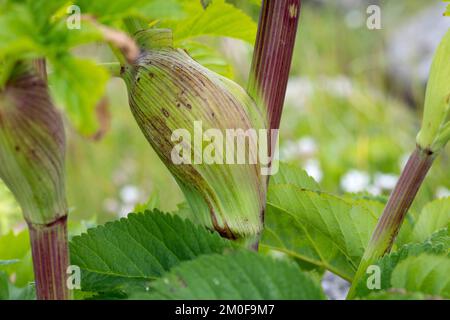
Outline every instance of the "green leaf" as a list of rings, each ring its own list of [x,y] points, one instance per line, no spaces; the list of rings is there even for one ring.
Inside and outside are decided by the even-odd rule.
[[[11,284],[8,278],[7,273],[0,271],[0,300],[35,300],[35,291],[33,286],[29,285],[23,288],[18,288]]]
[[[410,257],[399,263],[397,267],[393,270],[391,281],[393,287],[405,289],[410,292],[420,292],[431,295],[441,296],[445,298],[450,298],[450,279],[449,275],[450,265],[450,258],[446,256],[440,256],[425,254]]]
[[[138,16],[147,19],[179,19],[185,17],[185,13],[182,5],[182,1],[178,0],[114,0],[113,2],[106,0],[98,0],[94,1],[88,0],[78,0],[74,3],[81,8],[81,12],[87,12],[95,16],[100,22],[108,24],[121,19],[133,16]]]
[[[145,287],[147,282],[161,276],[165,272],[182,261],[189,260],[203,254],[220,253],[233,247],[227,240],[220,238],[218,234],[213,233],[186,220],[182,220],[178,217],[156,211],[136,214],[129,214],[128,217],[90,230],[85,234],[73,238],[70,243],[71,263],[77,265],[83,270],[82,281],[82,289],[86,291],[123,290],[128,281],[133,286]]]
[[[318,183],[302,169],[298,166],[281,162],[280,161],[278,172],[270,177],[270,186],[278,184],[292,184],[303,189],[314,191],[319,191],[320,187]]]
[[[367,300],[421,300],[436,299],[436,297],[431,297],[419,292],[406,292],[405,290],[395,289],[391,289],[391,290],[372,293],[366,297],[364,298]]]
[[[446,144],[450,138],[450,65],[447,60],[450,54],[450,29],[448,29],[436,51],[433,60],[427,85],[422,122],[422,127],[417,136],[416,141],[419,146],[425,150],[430,150],[434,152],[439,152]]]
[[[216,49],[203,43],[198,42],[190,40],[186,40],[181,43],[180,46],[187,51],[190,56],[199,63],[205,67],[225,77],[229,78],[233,78],[233,71],[231,66],[221,55]]]
[[[69,117],[74,125],[81,133],[86,135],[94,133],[98,126],[94,110],[97,104],[103,96],[105,92],[105,86],[109,76],[105,69],[88,60],[81,60],[66,56],[65,58],[61,58],[53,62],[54,71],[50,76],[50,81],[52,92],[57,102],[65,108]]]
[[[161,25],[173,29],[175,41],[177,45],[181,40],[193,38],[206,35],[211,36],[218,36],[229,37],[243,40],[253,44],[256,37],[256,23],[246,14],[232,5],[227,3],[223,0],[214,0],[204,11],[200,1],[192,2],[188,3],[185,7],[189,14],[188,18],[173,22],[166,22]]]
[[[253,252],[240,251],[226,255],[211,255],[203,256],[191,261],[185,262],[174,268],[160,279],[151,284],[151,293],[132,296],[137,299],[187,299],[191,300],[214,299],[247,299],[251,300],[272,299],[325,299],[318,280],[312,274],[304,272],[294,263],[290,261],[276,260],[270,257],[257,254]]]
[[[20,286],[24,286],[34,279],[34,276],[32,266],[30,245],[28,231],[25,230],[16,234],[12,231],[0,237],[0,260],[7,261],[17,261],[16,263],[8,264],[4,264],[0,266],[1,270],[5,271],[9,275],[15,274],[15,285]]]
[[[362,200],[352,201],[344,200],[332,195],[305,190],[297,186],[279,184],[271,186],[268,193],[268,200],[266,210],[266,225],[262,240],[263,247],[280,251],[299,259],[327,269],[339,275],[344,279],[351,280],[354,274],[375,226],[377,221],[377,214],[370,211],[366,201]]]
[[[437,255],[447,255],[450,242],[450,237],[447,229],[442,229],[431,236],[422,243],[413,243],[402,246],[398,251],[390,253],[378,260],[376,264],[380,269],[381,280],[380,285],[380,290],[385,290],[392,287],[391,280],[391,276],[393,271],[399,263],[411,256],[417,256],[423,254],[423,253]],[[366,278],[361,280],[356,290],[356,296],[363,297],[373,293],[373,290],[369,290],[366,284],[368,275],[367,274]]]
[[[429,203],[423,208],[421,213],[418,218],[414,226],[412,234],[412,241],[417,242],[423,241],[436,231],[440,229],[444,228],[449,224],[450,220],[450,197],[439,199],[433,201]]]

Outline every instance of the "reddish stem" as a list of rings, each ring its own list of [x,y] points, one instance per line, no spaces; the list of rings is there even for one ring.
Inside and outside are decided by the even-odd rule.
[[[351,299],[355,297],[357,285],[364,278],[368,267],[376,262],[377,260],[390,251],[396,237],[402,225],[404,219],[422,183],[431,167],[436,155],[430,151],[417,147],[411,155],[393,191],[373,233],[368,245],[365,251],[352,283],[347,299]]]
[[[54,222],[46,225],[33,224],[29,224],[30,237],[34,269],[37,298],[39,300],[66,300],[70,298],[70,294],[67,285],[67,268],[69,264],[69,260],[67,238],[67,216],[63,216]]]
[[[296,35],[300,12],[301,0],[285,0],[281,1],[263,0],[252,64],[249,82],[248,90],[257,100],[262,99],[267,111],[270,130],[279,128],[282,111],[292,58]]]

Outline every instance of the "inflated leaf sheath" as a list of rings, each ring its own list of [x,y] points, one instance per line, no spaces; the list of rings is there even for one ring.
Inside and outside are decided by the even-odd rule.
[[[266,128],[266,122],[249,95],[237,84],[205,68],[196,62],[184,50],[172,48],[171,32],[167,30],[153,30],[140,31],[135,37],[144,50],[135,65],[124,66],[122,70],[129,92],[129,100],[132,111],[144,135],[178,182],[199,222],[218,231],[225,237],[232,238],[258,234],[262,227],[261,214],[264,208],[265,190],[265,176],[261,176],[261,167],[259,163],[251,164],[217,164],[195,163],[194,155],[203,153],[211,142],[194,143],[194,122],[200,122],[204,133],[209,129],[218,129],[226,137],[225,129],[257,130]],[[170,154],[179,141],[172,141],[171,136],[175,129],[185,129],[190,133],[191,141],[181,141],[190,145],[192,163],[174,164]],[[225,159],[225,147],[221,150],[216,149],[215,153]],[[252,136],[246,140],[246,148],[251,143],[257,143]]]
[[[31,224],[46,224],[51,223],[66,215],[67,209],[65,195],[64,171],[65,138],[62,117],[52,103],[45,80],[36,75],[28,66],[18,65],[15,69],[12,77],[0,91],[0,177],[13,193],[22,208],[26,221]]]

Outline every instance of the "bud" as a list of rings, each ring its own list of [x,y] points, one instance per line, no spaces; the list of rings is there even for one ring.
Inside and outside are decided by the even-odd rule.
[[[446,144],[450,138],[450,29],[444,37],[435,54],[433,61],[427,86],[422,127],[417,137],[417,144],[423,149],[429,150],[434,153],[440,151]]]
[[[21,64],[16,66],[10,78],[3,88],[0,88],[0,177],[13,193],[21,207],[26,220],[30,224],[48,224],[65,215],[66,209],[64,174],[65,139],[63,124],[61,116],[51,102],[46,82],[38,76],[27,66]]]
[[[149,142],[173,175],[184,193],[190,206],[199,223],[216,230],[225,237],[232,238],[246,237],[258,234],[262,227],[261,217],[265,202],[266,184],[266,177],[262,175],[260,161],[252,162],[258,151],[249,147],[257,145],[256,137],[250,134],[244,138],[248,157],[244,164],[236,164],[224,155],[231,151],[225,147],[227,140],[226,129],[239,130],[241,134],[252,128],[257,134],[260,129],[266,129],[266,121],[249,95],[237,84],[207,69],[196,62],[184,50],[172,48],[172,33],[168,30],[150,29],[136,33],[136,39],[143,50],[135,64],[125,66],[121,71],[128,88],[130,107],[138,124]],[[215,150],[215,155],[224,162],[205,163],[205,159],[198,159],[210,149],[212,143],[224,149]],[[202,132],[211,134],[215,138],[197,143],[195,126],[201,126]],[[179,164],[173,162],[173,153],[179,151],[185,161]],[[184,144],[183,152],[178,148]],[[222,135],[212,134],[214,130]]]

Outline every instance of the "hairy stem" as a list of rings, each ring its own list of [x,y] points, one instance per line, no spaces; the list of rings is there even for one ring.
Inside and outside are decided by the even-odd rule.
[[[417,147],[411,155],[394,189],[373,233],[370,241],[366,249],[355,276],[348,294],[347,299],[352,299],[355,295],[355,291],[358,284],[365,277],[367,268],[376,261],[391,250],[394,241],[399,231],[406,214],[410,207],[415,197],[435,158],[435,154],[428,150]]]
[[[254,52],[249,80],[248,91],[257,100],[262,102],[266,109],[270,129],[279,129],[282,111],[292,58],[300,12],[301,0],[289,0],[281,1],[263,0]]]
[[[34,224],[29,223],[30,238],[31,244],[37,296],[37,300],[66,300],[70,298],[70,293],[67,286],[67,269],[69,261],[67,238],[67,216],[63,216],[52,223],[44,225]]]

